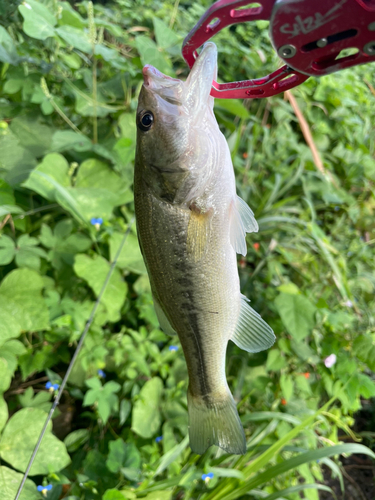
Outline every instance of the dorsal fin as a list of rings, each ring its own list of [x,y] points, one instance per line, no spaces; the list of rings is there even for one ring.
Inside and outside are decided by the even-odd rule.
[[[241,294],[241,304],[240,313],[236,329],[231,339],[237,346],[246,351],[254,353],[268,349],[275,343],[276,338],[272,329],[261,317],[256,311],[251,308],[246,297]]]
[[[246,232],[257,232],[259,228],[252,211],[245,201],[236,195],[236,199],[232,202],[230,224],[230,240],[232,245],[236,252],[245,256],[247,252],[246,241]]]

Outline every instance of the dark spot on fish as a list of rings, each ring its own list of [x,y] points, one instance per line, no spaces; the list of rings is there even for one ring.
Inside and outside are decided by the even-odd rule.
[[[193,283],[192,280],[186,277],[182,277],[177,279],[177,283],[181,285],[183,287],[187,288],[191,288],[193,287]]]
[[[219,314],[219,312],[213,311],[207,311],[208,313],[215,314]]]

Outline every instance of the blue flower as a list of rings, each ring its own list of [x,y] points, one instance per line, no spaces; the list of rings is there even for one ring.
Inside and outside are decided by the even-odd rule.
[[[164,436],[159,436],[155,438],[155,441],[158,443],[162,441],[163,437]]]
[[[98,369],[97,372],[98,376],[102,378],[106,378],[106,375],[104,371],[100,369]]]
[[[52,484],[49,484],[45,486],[39,485],[37,487],[37,491],[41,492],[44,496],[46,496],[48,491],[52,490]]]
[[[49,390],[51,392],[53,392],[59,389],[59,384],[55,383],[56,384],[51,384],[53,383],[49,381],[45,384],[45,388]]]
[[[340,209],[340,207],[339,206],[335,206],[334,209],[335,211],[339,211]]]
[[[210,472],[206,474],[204,474],[201,476],[202,480],[205,480],[203,481],[207,482],[214,477],[214,473]]]
[[[93,217],[92,219],[91,217],[90,223],[98,230],[99,230],[101,225],[102,225],[103,221],[104,220],[100,217],[97,218]]]
[[[169,351],[174,352],[175,352],[180,348],[177,346],[172,345],[170,346],[169,347]]]

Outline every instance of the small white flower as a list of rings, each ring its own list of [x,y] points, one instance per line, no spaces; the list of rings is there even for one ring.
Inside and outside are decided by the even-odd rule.
[[[353,307],[353,304],[351,300],[347,300],[344,304],[346,306],[350,308]]]
[[[337,356],[334,354],[332,354],[325,358],[324,363],[327,368],[331,368],[336,362],[337,360]]]

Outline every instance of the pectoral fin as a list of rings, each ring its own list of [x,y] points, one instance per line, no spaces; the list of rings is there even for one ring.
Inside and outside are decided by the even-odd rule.
[[[257,232],[259,228],[252,211],[245,201],[240,198],[237,195],[236,198],[233,202],[230,209],[231,210],[230,217],[230,240],[232,245],[236,252],[245,256],[247,252],[246,241],[246,232]]]
[[[160,304],[153,293],[153,298],[155,311],[161,328],[165,334],[172,336],[177,334],[175,330],[173,329],[162,308]]]
[[[190,211],[190,217],[188,225],[187,238],[187,250],[189,254],[195,262],[198,262],[206,252],[209,239],[210,227],[212,211],[202,212],[195,208],[193,206]]]
[[[239,319],[234,333],[231,339],[236,345],[245,351],[254,353],[268,349],[275,343],[276,338],[272,329],[261,317],[255,310],[253,310],[247,302],[247,298],[241,295],[241,305]]]

